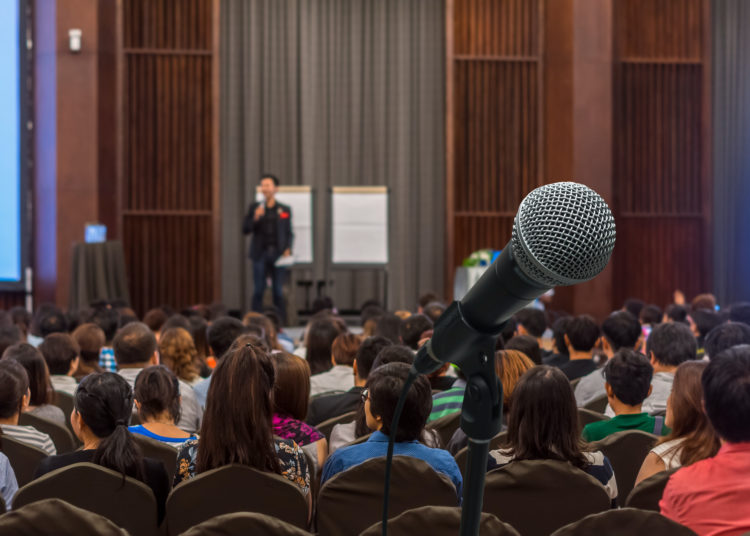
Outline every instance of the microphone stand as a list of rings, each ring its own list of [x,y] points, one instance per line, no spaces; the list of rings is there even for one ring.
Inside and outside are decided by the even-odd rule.
[[[461,369],[467,382],[462,408],[461,428],[469,438],[466,478],[464,482],[461,526],[460,535],[465,536],[478,536],[483,502],[484,485],[490,440],[500,432],[502,419],[502,386],[495,371],[495,350],[497,335],[479,332],[469,324],[462,314],[460,302],[454,301],[440,318],[441,327],[446,327],[428,343],[444,350],[447,355],[461,355]],[[502,326],[496,332],[501,332]]]

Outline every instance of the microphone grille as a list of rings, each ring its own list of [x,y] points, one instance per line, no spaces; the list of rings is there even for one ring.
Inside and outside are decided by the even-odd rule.
[[[521,203],[514,221],[511,243],[512,252],[521,270],[533,280],[546,286],[572,285],[592,279],[606,267],[615,245],[615,221],[607,204],[595,191],[581,184],[570,182],[560,182],[539,187],[528,194]]]

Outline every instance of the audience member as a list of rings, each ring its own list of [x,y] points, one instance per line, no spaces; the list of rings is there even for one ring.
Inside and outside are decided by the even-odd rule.
[[[420,443],[419,440],[431,408],[430,384],[424,376],[418,377],[410,388],[396,430],[391,428],[394,411],[402,389],[409,373],[410,366],[404,363],[389,363],[373,370],[368,383],[368,389],[362,393],[367,424],[373,433],[366,442],[339,449],[331,455],[324,465],[321,480],[321,485],[337,474],[370,459],[385,456],[390,435],[394,435],[394,455],[408,456],[424,460],[434,469],[450,478],[456,487],[457,497],[460,502],[462,487],[462,476],[454,459],[447,451],[430,448]]]
[[[191,335],[187,330],[177,327],[166,329],[162,334],[158,342],[158,350],[161,363],[168,367],[179,379],[192,387],[201,380],[195,362],[197,352]]]
[[[433,395],[432,400],[432,409],[427,421],[430,422],[457,412],[461,411],[467,383],[466,379],[457,367],[453,365],[458,375],[451,388]]]
[[[67,320],[65,314],[57,306],[47,303],[39,306],[33,317],[29,335],[26,341],[34,346],[38,347],[46,336],[52,333],[63,333],[67,331]]]
[[[275,374],[272,358],[249,336],[240,336],[233,344],[218,364],[212,375],[212,386],[208,393],[205,418],[201,427],[199,439],[188,441],[179,451],[177,469],[174,479],[175,485],[198,474],[233,463],[246,465],[259,470],[279,474],[298,486],[309,499],[310,473],[304,453],[295,442],[273,437],[272,420],[273,407],[272,396]]]
[[[419,296],[418,301],[417,314],[423,314],[426,307],[430,304],[435,302],[439,302],[439,298],[436,293],[432,291],[428,291]]]
[[[372,366],[373,370],[390,363],[404,363],[409,365],[413,364],[414,358],[414,353],[408,348],[402,345],[389,345],[380,350]]]
[[[268,349],[273,350],[280,350],[281,348],[278,342],[273,323],[267,316],[258,312],[250,311],[243,316],[243,323],[251,329],[251,331],[257,331],[259,338],[263,339]]]
[[[4,325],[0,326],[0,355],[2,355],[7,348],[13,345],[23,342],[24,339],[21,330],[15,325],[11,324],[9,325]]]
[[[78,385],[73,375],[78,367],[80,350],[73,337],[66,333],[53,333],[44,338],[43,342],[38,347],[48,365],[52,387],[56,391],[62,391],[73,396]]]
[[[382,336],[387,338],[394,344],[399,345],[403,343],[401,335],[402,331],[403,320],[396,315],[391,313],[386,313],[379,317],[376,322],[375,331],[375,336]]]
[[[100,352],[99,365],[103,371],[116,372],[117,366],[112,345],[119,326],[119,314],[115,309],[105,307],[98,310],[93,314],[89,321],[95,324],[101,328],[105,335],[105,343]]]
[[[155,336],[145,324],[139,322],[129,324],[117,333],[113,342],[113,347],[118,368],[118,374],[127,380],[128,384],[134,387],[136,377],[146,367],[159,364],[159,355]],[[180,418],[176,426],[190,434],[195,433],[200,427],[202,415],[201,408],[193,391],[189,384],[180,380],[181,406]]]
[[[614,472],[608,459],[599,451],[589,452],[580,435],[576,404],[568,378],[559,369],[543,365],[532,368],[521,377],[510,400],[507,442],[502,448],[490,452],[488,470],[521,460],[556,460],[567,462],[596,478],[605,488],[614,506],[617,496],[617,488]]]
[[[292,354],[294,350],[294,342],[292,338],[284,332],[280,317],[280,313],[277,307],[270,305],[264,309],[264,314],[271,322],[274,329],[276,340],[281,350],[285,351]]]
[[[213,355],[218,363],[231,346],[234,341],[241,335],[247,333],[247,327],[238,319],[226,316],[214,320],[208,329],[207,333],[208,343],[211,349]],[[194,393],[201,407],[205,407],[208,392],[211,381],[211,375],[209,377],[198,382],[194,388]]]
[[[569,324],[573,321],[573,317],[569,316],[562,316],[555,321],[552,325],[554,344],[553,354],[543,358],[543,364],[558,367],[569,361],[568,347],[565,343],[565,338]]]
[[[737,322],[742,323],[746,325],[750,325],[750,302],[739,302],[731,305],[729,309],[729,320],[732,322]]]
[[[12,323],[18,327],[22,334],[23,340],[25,342],[28,336],[32,320],[32,316],[26,308],[22,306],[16,306],[10,309],[9,313],[11,317]]]
[[[168,318],[168,317],[162,308],[152,308],[143,316],[143,323],[147,325],[155,335],[157,341],[160,339],[162,328]]]
[[[195,435],[185,432],[175,425],[180,416],[180,386],[177,376],[168,368],[162,365],[155,365],[143,369],[136,377],[134,391],[134,402],[141,424],[128,427],[131,433],[143,435],[164,443],[176,449],[180,448],[187,440],[196,439]]]
[[[169,489],[169,480],[162,461],[143,457],[127,427],[133,409],[133,396],[131,388],[123,378],[113,373],[106,372],[89,375],[82,380],[76,392],[74,400],[74,410],[71,416],[71,424],[76,435],[83,444],[82,450],[46,458],[40,462],[35,474],[35,479],[50,472],[76,463],[89,462],[100,465],[141,481],[148,485],[153,492],[158,506],[159,520],[163,518],[165,504]]]
[[[18,490],[18,484],[12,467],[8,458],[4,453],[0,452],[0,497],[3,501],[8,512],[12,509],[12,503],[16,493]],[[2,436],[0,432],[0,445]]]
[[[273,430],[275,435],[284,439],[291,440],[307,450],[317,461],[317,467],[322,466],[328,453],[328,447],[326,437],[314,427],[302,421],[307,414],[310,397],[310,371],[308,363],[298,356],[282,352],[274,354],[275,378],[273,389]]]
[[[670,322],[678,322],[688,324],[688,311],[684,306],[675,304],[670,304],[665,310],[662,321],[663,323]]]
[[[351,333],[342,333],[335,338],[331,346],[331,362],[333,366],[327,371],[314,375],[309,379],[310,389],[310,396],[317,396],[326,393],[335,393],[350,390],[354,385],[353,363],[361,342],[359,337]]]
[[[504,345],[504,349],[509,350],[515,350],[524,354],[536,365],[542,364],[543,358],[543,354],[539,344],[540,339],[530,335],[517,335],[508,340]]]
[[[311,311],[313,315],[324,311],[332,314],[336,314],[336,311],[334,303],[331,297],[327,296],[317,296],[313,301],[311,307]]]
[[[543,346],[542,338],[547,328],[546,320],[544,311],[533,307],[525,307],[516,313],[514,316],[517,326],[517,334],[520,336],[530,336],[536,339],[537,345],[540,349],[540,358],[537,362],[531,354],[526,355],[537,364],[542,364],[541,358],[552,356],[553,351],[542,350]],[[521,348],[514,348],[523,351]]]
[[[705,338],[711,330],[722,323],[722,319],[720,314],[714,310],[702,309],[692,310],[692,312],[688,318],[690,324],[691,330],[697,341],[697,356],[699,359],[705,357]]]
[[[641,310],[639,317],[639,320],[642,326],[648,327],[649,330],[661,323],[663,316],[663,312],[658,306],[651,304],[644,306]]]
[[[85,323],[80,325],[73,331],[72,336],[79,348],[79,359],[77,368],[73,376],[77,382],[90,373],[94,373],[103,372],[99,364],[100,353],[106,342],[106,338],[102,329],[94,323]]]
[[[325,314],[313,319],[308,325],[305,336],[305,355],[300,357],[306,358],[310,366],[313,375],[328,371],[332,368],[331,355],[333,342],[342,332],[337,322],[335,322],[332,316]]]
[[[596,365],[592,357],[594,348],[600,336],[599,328],[593,319],[587,315],[582,315],[574,318],[568,325],[564,337],[565,344],[568,350],[569,360],[558,367],[571,381],[584,376],[596,370]]]
[[[372,303],[367,303],[363,305],[360,314],[360,322],[363,328],[363,335],[365,338],[374,336],[377,319],[386,313],[380,304]]]
[[[660,416],[654,417],[641,411],[642,402],[652,391],[651,383],[653,372],[653,368],[647,359],[640,353],[627,349],[621,349],[607,362],[603,370],[606,381],[605,386],[609,404],[613,409],[615,416],[611,419],[590,423],[585,426],[582,433],[584,439],[588,441],[597,441],[617,432],[627,430],[640,430],[657,435],[666,435],[670,431],[664,424],[664,418]]]
[[[637,319],[640,317],[640,313],[644,306],[645,305],[643,301],[635,298],[630,298],[625,301],[621,310],[630,313],[633,317]]]
[[[419,341],[423,338],[423,334],[433,328],[433,323],[425,314],[415,314],[404,320],[401,327],[401,337],[404,345],[408,346],[413,350],[417,350],[419,346]]]
[[[446,307],[443,303],[437,302],[432,302],[425,306],[422,312],[424,314],[435,324],[445,311]]]
[[[649,453],[644,461],[637,478],[637,483],[659,472],[679,468],[716,455],[721,445],[702,407],[703,393],[701,383],[701,376],[708,363],[704,361],[688,361],[680,365],[675,373],[672,391],[668,399],[665,423],[673,431],[666,437],[661,439]]]
[[[2,433],[19,441],[42,450],[51,455],[56,454],[56,448],[49,435],[41,432],[31,426],[24,426],[18,425],[19,415],[28,408],[30,396],[28,376],[23,366],[13,359],[1,359],[0,364],[0,402],[0,429]]]
[[[391,345],[390,341],[383,337],[369,337],[362,342],[357,351],[353,364],[354,387],[344,393],[317,397],[311,401],[306,420],[308,424],[315,426],[324,421],[344,414],[357,409],[365,385],[373,364],[377,356],[384,347]]]
[[[608,360],[617,352],[622,349],[628,349],[639,350],[642,342],[641,326],[636,317],[626,311],[616,311],[609,315],[602,325],[602,337],[600,338],[602,350]],[[575,395],[578,406],[582,407],[594,400],[607,395],[605,388],[605,380],[601,370],[598,369],[582,377],[575,388]]]
[[[706,310],[716,311],[716,307],[717,303],[714,295],[709,293],[704,293],[698,295],[694,297],[690,305],[692,310],[694,311],[702,309],[708,309]]]
[[[193,363],[199,375],[198,381],[209,376],[216,361],[214,361],[212,366],[209,362],[211,352],[207,337],[208,323],[206,319],[202,316],[197,314],[193,314],[189,318],[191,328],[190,333],[196,350],[196,354],[193,359]]]
[[[742,534],[750,530],[750,468],[750,388],[750,345],[740,345],[713,356],[702,375],[704,407],[709,420],[723,443],[715,456],[699,461],[681,469],[670,477],[660,502],[661,514],[689,528],[700,535],[717,534]]]
[[[717,326],[706,335],[704,343],[705,357],[710,358],[719,354],[725,350],[738,345],[750,344],[750,325],[740,322],[731,321]]]
[[[19,343],[8,348],[2,355],[2,359],[13,359],[22,365],[26,371],[29,382],[30,395],[29,404],[25,411],[36,416],[52,421],[64,426],[66,425],[66,417],[61,409],[53,404],[53,397],[48,366],[39,350],[27,343]]]

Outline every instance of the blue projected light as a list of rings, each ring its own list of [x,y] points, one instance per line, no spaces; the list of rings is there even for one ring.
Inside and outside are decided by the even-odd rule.
[[[16,282],[21,280],[22,269],[21,250],[21,227],[20,210],[21,206],[20,143],[20,95],[19,4],[17,0],[5,0],[0,3],[0,88],[0,282]]]

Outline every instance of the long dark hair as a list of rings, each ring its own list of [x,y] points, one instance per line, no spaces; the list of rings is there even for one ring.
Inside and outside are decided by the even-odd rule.
[[[679,438],[685,438],[675,449],[679,449],[679,459],[682,466],[688,465],[715,455],[719,451],[720,441],[702,406],[703,391],[701,381],[701,377],[708,363],[701,361],[688,361],[678,366],[675,375],[669,403],[673,419],[670,434],[660,440],[658,444]]]
[[[27,372],[29,383],[29,387],[31,395],[29,403],[32,406],[39,406],[50,404],[52,400],[52,387],[50,381],[49,371],[45,359],[39,350],[27,343],[17,343],[7,349],[3,355],[3,359],[11,359],[19,363]]]
[[[170,369],[163,365],[157,365],[144,368],[137,376],[134,385],[134,398],[138,401],[139,407],[138,412],[142,422],[146,422],[167,411],[174,424],[179,421],[181,409],[180,400],[180,385],[177,377]]]
[[[332,317],[328,316],[315,319],[311,322],[307,330],[306,337],[306,357],[311,369],[313,375],[328,371],[333,365],[331,359],[333,342],[342,331]]]
[[[201,473],[215,468],[234,463],[242,464],[264,471],[280,473],[280,467],[273,443],[272,426],[272,392],[275,376],[274,366],[271,357],[258,343],[257,337],[241,336],[235,341],[214,370],[208,392],[205,411],[200,433],[200,440],[196,460],[196,472]]]
[[[524,373],[516,386],[510,401],[510,411],[508,419],[508,435],[505,453],[517,460],[549,459],[567,461],[579,468],[587,467],[590,463],[584,455],[586,449],[585,444],[581,438],[574,395],[568,379],[559,369],[542,365],[533,368]]]
[[[115,373],[104,372],[91,374],[82,379],[75,393],[74,406],[84,422],[96,437],[102,439],[92,458],[93,463],[109,468],[144,482],[145,476],[143,455],[127,428],[133,408],[133,395],[132,390],[126,380]]]

